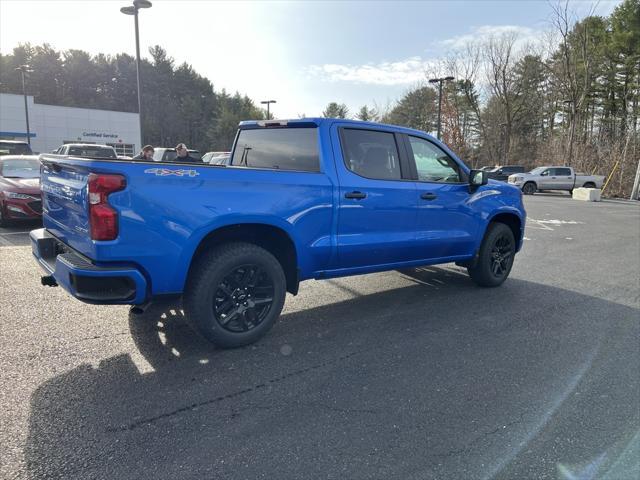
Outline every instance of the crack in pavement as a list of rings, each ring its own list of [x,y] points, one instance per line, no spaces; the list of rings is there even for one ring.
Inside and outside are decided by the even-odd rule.
[[[218,396],[212,399],[196,402],[180,408],[128,424],[115,427],[106,428],[106,432],[130,431],[146,425],[152,424],[160,420],[172,417],[179,414],[191,411],[200,407],[206,406],[244,395],[281,382],[295,376],[301,375],[348,359],[362,352],[353,352],[337,358],[331,361],[327,361],[301,369],[290,372],[271,379],[265,382],[225,395]]]
[[[525,411],[520,414],[520,418],[497,427],[492,430],[481,434],[460,448],[450,450],[444,453],[435,454],[431,454],[432,457],[445,458],[468,453],[473,449],[475,445],[479,443],[487,437],[494,435],[499,432],[506,429],[511,426],[523,423],[524,416],[530,414],[530,411]]]

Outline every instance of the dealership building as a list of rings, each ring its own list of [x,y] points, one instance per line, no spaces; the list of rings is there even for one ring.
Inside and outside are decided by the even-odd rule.
[[[40,153],[50,152],[67,143],[95,143],[113,146],[119,155],[135,155],[140,148],[140,140],[139,117],[137,113],[122,112],[50,105],[36,103],[33,96],[27,96],[27,103],[31,146],[33,151]],[[24,99],[23,95],[0,93],[0,139],[19,140],[27,140]]]

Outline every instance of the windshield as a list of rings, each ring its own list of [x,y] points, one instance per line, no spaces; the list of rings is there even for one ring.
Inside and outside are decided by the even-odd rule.
[[[28,155],[33,154],[29,145],[25,143],[21,143],[5,142],[0,141],[0,155]]]
[[[14,160],[6,160],[2,162],[2,168],[1,172],[3,177],[8,178],[39,178],[40,174],[40,163],[38,160],[26,159],[18,159]]]
[[[529,173],[534,174],[539,174],[543,172],[546,168],[547,167],[537,167],[529,172]]]

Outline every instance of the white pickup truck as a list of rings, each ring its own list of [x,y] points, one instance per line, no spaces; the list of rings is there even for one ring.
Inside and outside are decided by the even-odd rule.
[[[529,195],[533,194],[537,191],[552,190],[564,190],[572,192],[574,188],[582,187],[589,188],[602,188],[605,176],[595,175],[576,174],[573,168],[564,166],[545,166],[538,167],[527,173],[519,173],[508,176],[508,183],[520,187],[523,193]]]

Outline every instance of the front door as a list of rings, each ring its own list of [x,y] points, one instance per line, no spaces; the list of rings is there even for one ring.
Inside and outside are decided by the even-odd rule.
[[[337,269],[351,268],[398,263],[414,259],[415,254],[417,193],[415,183],[409,179],[401,166],[399,136],[390,131],[336,126],[332,129],[332,134],[339,184],[339,203],[337,233]]]
[[[426,139],[413,136],[406,136],[410,160],[414,161],[417,172],[418,208],[418,221],[417,242],[421,250],[421,258],[429,260],[472,255],[480,224],[479,220],[472,210],[468,202],[470,196],[468,182],[456,161],[434,143]]]

